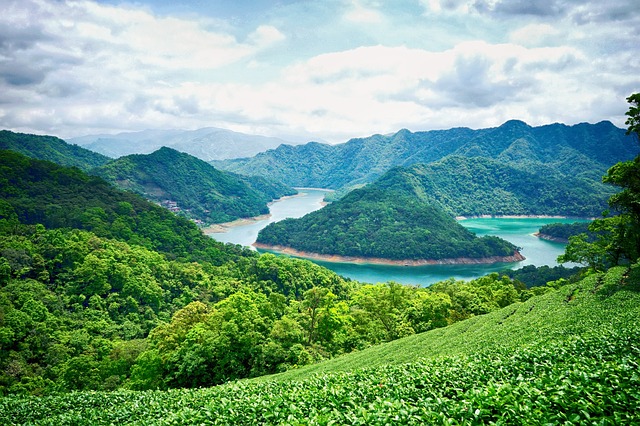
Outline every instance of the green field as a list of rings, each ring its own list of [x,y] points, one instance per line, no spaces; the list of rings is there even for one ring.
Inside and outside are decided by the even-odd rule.
[[[273,376],[241,381],[205,389],[158,391],[79,392],[43,397],[8,396],[0,399],[0,424],[48,424],[52,425],[111,424],[222,424],[226,425],[257,424],[323,425],[344,424],[640,424],[640,330],[637,324],[640,313],[640,267],[631,268],[616,267],[603,274],[593,274],[577,284],[568,285],[550,293],[442,328],[377,346],[319,364]]]

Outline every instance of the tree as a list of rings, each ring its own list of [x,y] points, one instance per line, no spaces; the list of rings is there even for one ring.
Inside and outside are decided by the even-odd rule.
[[[640,154],[632,160],[617,163],[608,170],[607,175],[603,177],[603,182],[620,187],[621,191],[610,197],[609,204],[619,215],[594,220],[588,230],[598,235],[593,243],[588,242],[585,235],[572,237],[564,254],[558,258],[559,263],[574,262],[584,264],[595,270],[603,270],[610,266],[625,263],[634,263],[640,256]],[[630,95],[627,100],[631,105],[627,113],[627,135],[634,135],[637,142],[640,137],[640,93]]]

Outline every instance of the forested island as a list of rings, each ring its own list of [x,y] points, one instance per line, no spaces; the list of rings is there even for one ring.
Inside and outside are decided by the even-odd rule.
[[[272,249],[306,257],[337,261],[396,264],[411,266],[442,263],[482,263],[511,262],[524,260],[514,245],[497,237],[487,236],[480,238],[462,226],[442,209],[421,199],[414,192],[397,189],[382,189],[374,185],[352,191],[340,200],[298,219],[290,219],[270,224],[259,232],[256,244],[259,248]]]
[[[581,234],[589,234],[589,222],[577,222],[569,224],[555,223],[546,225],[540,228],[539,232],[537,234],[538,237],[549,240],[564,243],[568,243],[570,238]],[[595,238],[595,235],[590,235],[589,238],[592,242]]]

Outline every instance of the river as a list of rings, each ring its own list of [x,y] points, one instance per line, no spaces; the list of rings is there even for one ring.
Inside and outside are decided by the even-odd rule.
[[[391,281],[407,284],[413,284],[425,286],[448,278],[471,279],[507,268],[516,269],[528,265],[541,265],[557,266],[556,257],[564,252],[564,244],[543,240],[533,235],[544,224],[557,222],[572,223],[575,219],[529,218],[478,218],[461,220],[461,224],[480,236],[493,235],[503,238],[522,248],[521,252],[527,259],[521,262],[484,265],[430,265],[417,267],[351,264],[313,261],[343,276],[363,282],[373,283]],[[257,221],[243,225],[227,228],[226,232],[209,234],[216,240],[249,246],[255,242],[258,232],[268,224],[287,218],[297,218],[323,207],[322,201],[327,190],[299,189],[300,195],[283,199],[272,203],[270,207],[271,216],[267,219]]]

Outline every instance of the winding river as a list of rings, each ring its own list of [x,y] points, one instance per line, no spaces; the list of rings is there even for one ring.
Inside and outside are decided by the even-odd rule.
[[[541,265],[557,266],[556,257],[564,252],[564,244],[543,240],[533,235],[544,224],[555,222],[572,223],[576,219],[534,218],[478,218],[461,220],[460,223],[480,236],[487,235],[495,235],[505,239],[522,248],[521,252],[527,259],[521,262],[486,265],[431,265],[415,267],[338,263],[313,261],[341,275],[363,282],[371,283],[393,281],[406,284],[427,285],[450,278],[463,279],[470,279],[507,268],[515,269],[528,265]],[[249,246],[255,242],[258,232],[268,224],[287,218],[297,218],[323,207],[322,201],[327,191],[314,189],[300,189],[300,195],[279,200],[270,205],[270,217],[254,221],[247,221],[243,224],[224,228],[224,232],[209,233],[216,240]]]

